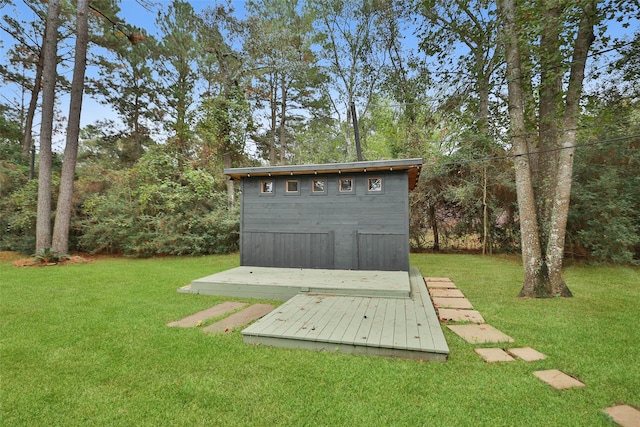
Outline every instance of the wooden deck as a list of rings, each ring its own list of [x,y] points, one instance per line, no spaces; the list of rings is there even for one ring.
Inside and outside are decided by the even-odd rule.
[[[181,288],[179,292],[187,293],[208,294],[247,298],[287,300],[300,293],[378,297],[383,298],[409,298],[411,293],[408,273],[401,271],[332,270],[328,269],[303,269],[241,266],[192,281],[190,285]]]
[[[339,295],[324,293],[301,293],[294,296],[275,310],[241,332],[246,343],[292,348],[319,350],[337,352],[439,361],[446,361],[449,351],[439,322],[421,274],[415,267],[409,273],[410,297],[390,297]]]

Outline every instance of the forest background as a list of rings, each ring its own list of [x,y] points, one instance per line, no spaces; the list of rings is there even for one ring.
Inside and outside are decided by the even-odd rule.
[[[509,124],[506,65],[494,3],[481,1],[310,1],[265,0],[240,3],[171,2],[158,4],[141,0],[135,6],[157,18],[147,28],[128,23],[127,1],[96,0],[91,2],[85,95],[97,103],[84,109],[72,202],[69,250],[142,256],[223,253],[238,249],[238,189],[222,175],[222,168],[271,164],[331,163],[355,160],[354,109],[365,160],[419,157],[425,162],[418,188],[411,193],[411,238],[413,250],[470,250],[513,253],[520,251],[520,232]],[[637,2],[599,2],[600,19],[589,56],[579,117],[565,254],[595,262],[636,263],[640,260],[640,83],[640,38]],[[42,49],[47,2],[2,0],[2,43],[0,115],[0,249],[33,253],[36,243],[39,143],[37,102],[34,109],[35,124],[28,121],[30,102],[38,97],[37,67]],[[56,108],[51,202],[55,213],[65,134],[66,115],[76,31],[75,3],[61,2],[57,55]],[[537,22],[536,8],[521,10],[520,19]],[[533,61],[528,80],[535,87],[539,68]],[[570,64],[569,55],[559,63]],[[561,36],[570,40],[571,30]]]

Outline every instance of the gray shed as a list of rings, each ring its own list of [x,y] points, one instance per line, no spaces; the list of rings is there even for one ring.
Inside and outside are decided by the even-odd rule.
[[[240,238],[241,265],[266,267],[404,271],[409,271],[409,217],[408,194],[416,185],[422,165],[422,159],[409,159],[323,164],[236,168],[225,169],[224,173],[242,184]]]

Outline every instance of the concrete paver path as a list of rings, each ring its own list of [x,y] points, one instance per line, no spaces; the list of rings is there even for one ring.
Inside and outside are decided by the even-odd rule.
[[[473,307],[470,301],[466,298],[459,298],[437,297],[433,296],[432,299],[433,303],[436,308],[449,308],[468,309],[472,309]]]
[[[523,347],[521,348],[511,348],[507,349],[508,353],[517,357],[525,361],[530,362],[546,359],[546,355],[536,350],[531,347]]]
[[[247,305],[246,303],[227,301],[196,313],[180,320],[168,323],[167,325],[171,327],[194,327],[204,320],[224,315],[232,311]]]
[[[605,409],[604,412],[608,414],[616,423],[623,427],[640,427],[640,410],[637,409],[629,405],[617,405]]]
[[[502,362],[506,362],[515,361],[515,359],[507,353],[507,352],[500,348],[476,348],[474,351],[481,356],[487,363]]]
[[[554,369],[549,370],[536,371],[532,373],[539,378],[544,382],[555,388],[560,390],[567,389],[575,387],[584,387],[585,384],[569,375],[561,371]]]
[[[513,338],[505,334],[492,326],[488,324],[482,324],[478,325],[447,325],[447,327],[459,336],[468,342],[473,344],[490,343],[513,342]]]
[[[464,298],[464,294],[458,289],[442,288],[430,288],[429,291],[432,297],[458,298]]]
[[[463,322],[469,322],[481,324],[486,322],[485,321],[481,314],[477,310],[455,309],[441,308],[437,310],[440,321],[444,322],[448,321]]]

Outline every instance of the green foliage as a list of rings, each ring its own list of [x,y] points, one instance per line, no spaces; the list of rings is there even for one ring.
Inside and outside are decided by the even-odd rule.
[[[193,168],[189,165],[178,167],[173,157],[163,148],[150,149],[132,169],[115,174],[110,188],[102,193],[89,198],[82,206],[88,218],[82,224],[81,248],[93,252],[120,253],[137,256],[199,254],[224,253],[237,250],[239,220],[237,210],[227,208],[226,193],[219,190],[223,184],[207,171]]]
[[[36,213],[37,196],[38,186],[36,180],[27,180],[28,170],[22,174],[17,176],[10,180],[15,189],[5,196],[0,198],[0,248],[3,250],[11,250],[30,254],[35,246],[35,235]],[[3,169],[0,174],[5,175],[5,171]]]
[[[61,254],[55,251],[50,248],[43,248],[35,254],[33,256],[36,261],[46,264],[57,263],[61,261],[69,258],[69,256],[65,254]]]
[[[637,172],[640,168],[640,140],[637,136],[640,132],[639,122],[640,114],[640,103],[624,98],[615,90],[597,94],[588,105],[590,112],[582,120],[588,125],[583,132],[585,142],[594,144],[581,147],[577,150],[568,230],[569,240],[568,245],[570,252],[579,257],[585,257],[596,262],[633,263],[640,262],[640,177]],[[635,137],[618,139],[629,135],[636,135]]]
[[[29,181],[29,165],[27,160],[22,157],[20,140],[22,136],[19,130],[19,123],[6,119],[5,115],[0,115],[0,250],[11,250],[26,253],[31,253],[35,245],[35,231],[37,188],[37,181],[33,180]]]

